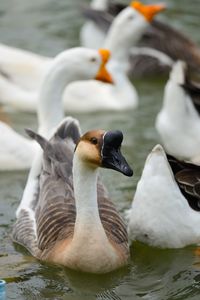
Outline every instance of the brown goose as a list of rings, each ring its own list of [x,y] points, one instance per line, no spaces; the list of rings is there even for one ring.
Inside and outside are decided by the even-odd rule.
[[[139,240],[154,246],[165,248],[177,248],[184,247],[191,244],[196,244],[200,242],[200,166],[178,160],[171,156],[167,156],[163,148],[158,144],[148,156],[139,182],[138,183],[129,216],[128,232],[130,240]]]
[[[140,55],[130,55],[130,75],[135,76],[156,73],[163,73],[170,70],[170,66],[165,58],[163,54],[173,61],[180,60],[186,61],[186,62],[191,70],[199,72],[200,70],[200,48],[189,38],[176,29],[165,23],[154,19],[150,22],[150,26],[146,30],[142,37],[138,43],[138,47],[145,47],[147,54],[149,48],[157,50],[154,52],[149,51],[150,56],[144,54]],[[126,7],[124,4],[112,1],[107,1],[107,6],[100,10],[89,8],[84,11],[85,17],[90,20],[105,34],[110,26],[114,18],[120,11]]]
[[[127,264],[129,257],[129,252],[126,228],[105,190],[98,178],[98,167],[108,168],[116,170],[127,176],[132,176],[133,173],[120,151],[123,136],[120,131],[108,131],[98,130],[88,132],[81,137],[78,122],[71,118],[65,119],[49,142],[41,136],[29,130],[28,134],[38,142],[43,150],[43,164],[39,179],[39,185],[36,197],[30,205],[24,206],[18,213],[17,220],[14,226],[13,235],[13,240],[22,245],[30,251],[32,255],[41,260],[60,264],[76,270],[97,273],[105,273],[111,271]]]

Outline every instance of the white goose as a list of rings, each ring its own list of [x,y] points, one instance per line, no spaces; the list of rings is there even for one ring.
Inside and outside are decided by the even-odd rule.
[[[141,178],[137,186],[132,206],[129,212],[128,234],[131,241],[138,240],[153,246],[165,248],[180,248],[192,244],[200,243],[200,190],[200,166],[180,161],[171,156],[167,156],[161,145],[157,145],[148,156],[143,170]]]
[[[123,222],[109,198],[98,178],[98,167],[109,168],[116,170],[127,176],[132,176],[133,173],[120,151],[123,136],[120,131],[107,131],[99,130],[87,132],[80,139],[80,130],[77,121],[68,117],[58,128],[50,142],[32,131],[28,130],[29,135],[39,143],[44,151],[42,169],[39,175],[40,179],[36,186],[34,202],[30,202],[31,194],[20,206],[17,212],[17,220],[14,226],[13,235],[14,241],[26,247],[32,255],[41,260],[63,265],[76,270],[94,273],[107,273],[127,264],[129,259],[129,251],[127,233]]]
[[[145,13],[138,11],[135,2],[131,2],[130,6],[124,9],[114,20],[111,26],[104,43],[104,46],[112,51],[112,56],[108,64],[108,68],[113,77],[114,83],[113,85],[109,85],[92,80],[85,82],[74,82],[66,88],[64,102],[66,107],[73,111],[82,111],[109,110],[124,110],[137,107],[138,103],[138,96],[134,87],[126,74],[128,63],[129,52],[131,47],[135,45],[148,25],[145,16],[148,10],[146,7]],[[151,16],[152,16],[165,8],[161,5],[155,5],[153,10],[151,6]]]
[[[131,51],[129,70],[129,76],[144,76],[144,75],[168,73],[171,68],[171,64],[177,60],[182,60],[187,62],[189,69],[197,73],[198,75],[200,68],[200,50],[197,44],[187,37],[184,32],[181,32],[171,26],[170,22],[168,23],[153,19],[150,23],[150,25],[142,36],[138,44],[137,43],[138,48],[134,48],[134,51]],[[95,44],[98,48],[98,37],[103,35],[105,37],[111,23],[118,13],[126,7],[126,4],[119,2],[114,2],[108,0],[101,9],[95,8],[92,6],[84,10],[84,14],[88,21],[86,24],[90,24],[87,34],[84,35],[84,46],[90,43],[91,38],[90,31],[94,28],[100,32],[95,39]],[[102,45],[102,37],[99,41]],[[138,5],[142,4],[138,1]]]
[[[200,154],[200,123],[199,108],[200,106],[197,100],[197,96],[200,95],[200,89],[189,82],[186,75],[186,66],[184,62],[178,61],[174,66],[171,72],[170,77],[165,87],[163,104],[162,108],[157,117],[155,125],[166,151],[170,154],[181,159],[192,159]]]
[[[85,112],[103,110],[123,110],[137,107],[138,101],[138,96],[136,91],[126,74],[128,63],[129,52],[131,47],[136,44],[145,30],[149,25],[147,19],[153,18],[155,14],[164,9],[164,5],[144,6],[139,6],[133,1],[130,6],[120,13],[114,21],[109,31],[104,44],[106,48],[110,49],[112,53],[112,57],[109,64],[109,68],[114,80],[114,85],[100,84],[94,81],[88,82],[78,82],[75,84],[68,86],[64,95],[64,106],[67,111],[76,112]],[[13,85],[13,83],[6,83],[7,79],[0,78],[0,98],[5,104],[9,104],[16,109],[26,111],[32,111],[36,110],[37,104],[37,94],[32,92],[29,98],[27,91],[19,90],[19,87],[9,87],[10,84]],[[15,93],[9,95],[11,90],[15,90]]]
[[[50,134],[55,125],[64,117],[64,113],[61,102],[63,92],[67,84],[68,84],[74,80],[81,79],[88,79],[96,77],[99,80],[106,80],[107,82],[112,81],[110,74],[106,71],[105,64],[110,54],[108,50],[101,49],[99,52],[93,50],[81,48],[75,48],[63,52],[56,57],[51,65],[51,67],[46,75],[41,88],[38,110],[39,132],[43,133],[45,136]],[[30,167],[37,147],[36,143],[25,138],[18,134],[11,127],[0,121],[0,128],[1,132],[0,137],[0,170],[8,170],[25,169]]]
[[[13,83],[22,88],[26,90],[33,91],[38,90],[49,67],[53,59],[48,57],[43,56],[24,50],[12,47],[0,43],[0,69],[3,74]]]

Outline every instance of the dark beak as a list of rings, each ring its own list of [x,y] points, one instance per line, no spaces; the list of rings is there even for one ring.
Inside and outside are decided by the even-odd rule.
[[[128,164],[126,160],[121,153],[120,149],[123,139],[123,135],[121,131],[110,131],[106,132],[103,138],[102,153],[102,167],[107,168],[109,168],[117,171],[129,177],[133,175],[133,171]]]

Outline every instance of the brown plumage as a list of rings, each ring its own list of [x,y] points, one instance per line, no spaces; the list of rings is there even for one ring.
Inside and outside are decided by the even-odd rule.
[[[187,200],[190,206],[195,210],[200,211],[200,166],[188,162],[180,161],[173,157],[169,155],[168,156],[168,160],[174,174],[175,179],[182,193]]]

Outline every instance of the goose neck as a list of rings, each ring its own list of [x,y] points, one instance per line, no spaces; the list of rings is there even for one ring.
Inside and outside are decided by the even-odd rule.
[[[99,214],[97,198],[97,182],[98,172],[97,168],[96,168],[91,165],[89,165],[81,160],[75,152],[73,163],[73,174],[74,192],[76,207],[76,226],[75,224],[76,229],[80,227],[81,231],[86,230],[91,230],[91,226],[95,227],[101,225]]]
[[[69,78],[69,73],[71,72],[66,72],[66,68],[62,68],[62,66],[58,65],[54,65],[49,71],[43,82],[40,93],[39,99],[38,110],[39,130],[40,134],[49,135],[54,127],[64,118],[64,111],[62,105],[62,98],[66,85],[71,82],[74,78]]]

